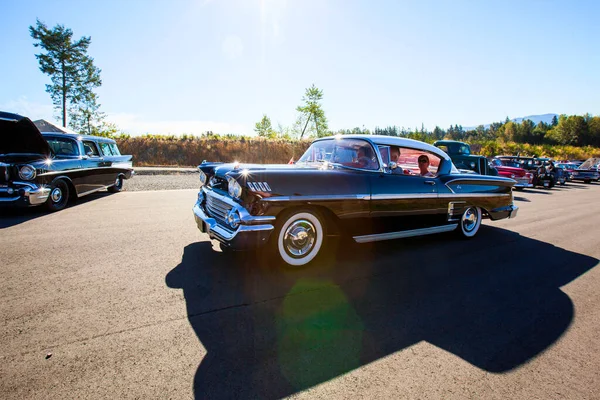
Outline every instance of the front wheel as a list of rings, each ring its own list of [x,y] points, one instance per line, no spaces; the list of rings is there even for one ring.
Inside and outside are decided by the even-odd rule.
[[[52,212],[61,210],[65,208],[68,202],[69,196],[69,188],[67,184],[64,180],[57,180],[51,184],[50,189],[50,193],[48,198],[46,202],[46,208]]]
[[[315,210],[307,209],[293,211],[282,216],[278,222],[276,230],[273,235],[275,240],[274,248],[280,260],[289,266],[294,267],[301,267],[306,265],[315,259],[319,253],[323,244],[325,236],[324,218],[319,215]]]
[[[478,231],[480,227],[482,217],[482,213],[480,208],[475,206],[469,206],[464,212],[459,223],[458,232],[462,238],[471,238],[475,236]]]

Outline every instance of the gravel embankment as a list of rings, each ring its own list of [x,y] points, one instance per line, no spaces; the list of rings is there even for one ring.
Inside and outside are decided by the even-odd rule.
[[[136,175],[130,179],[124,181],[124,190],[129,191],[167,190],[184,189],[199,189],[199,178],[198,174],[170,174],[166,175]]]

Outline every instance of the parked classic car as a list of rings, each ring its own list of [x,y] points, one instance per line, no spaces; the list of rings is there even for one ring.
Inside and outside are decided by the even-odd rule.
[[[578,166],[579,167],[573,171],[572,176],[572,180],[580,180],[585,182],[583,183],[589,183],[592,181],[600,181],[600,173],[598,170],[598,165],[600,162],[600,158],[590,158]]]
[[[572,181],[573,172],[576,170],[578,165],[573,163],[563,162],[565,163],[557,163],[554,165],[558,168],[561,168],[564,172],[565,177],[566,181]]]
[[[370,242],[453,231],[466,238],[476,236],[483,218],[495,220],[516,217],[518,207],[513,204],[512,188],[516,181],[507,178],[459,173],[448,155],[439,149],[423,142],[390,136],[350,135],[316,139],[295,165],[248,165],[233,163],[203,163],[199,166],[201,187],[193,212],[199,230],[225,247],[237,250],[256,249],[263,246],[281,261],[290,266],[303,266],[314,260],[321,250],[329,236],[346,235],[358,243]]]
[[[30,206],[44,205],[51,211],[58,211],[65,207],[70,199],[83,196],[104,189],[113,192],[120,192],[123,186],[123,180],[133,176],[132,155],[121,155],[114,140],[102,137],[57,133],[41,133],[31,120],[25,117],[0,111],[0,205]]]
[[[551,168],[552,159],[544,158],[520,156],[503,156],[496,156],[495,158],[500,160],[504,163],[511,165],[517,165],[533,175],[532,183],[534,187],[537,186],[541,186],[547,188],[552,188],[556,183],[565,184],[566,178],[562,169]]]
[[[512,162],[508,160],[502,160],[498,158],[493,158],[490,162],[493,167],[497,170],[499,175],[502,176],[513,179],[517,182],[514,187],[518,189],[527,188],[533,187],[533,174],[529,172],[524,169],[517,166],[518,164]]]
[[[439,148],[449,155],[455,166],[459,169],[463,169],[472,170],[479,174],[484,175],[496,176],[499,175],[497,170],[492,166],[490,166],[486,157],[479,155],[475,155],[471,153],[470,145],[463,142],[448,140],[440,140],[433,143],[434,146]]]

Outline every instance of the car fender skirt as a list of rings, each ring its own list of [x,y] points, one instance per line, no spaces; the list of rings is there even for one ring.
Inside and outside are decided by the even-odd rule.
[[[504,206],[493,209],[488,211],[491,220],[497,220],[509,218],[515,218],[517,215],[519,207],[515,205],[507,205],[509,206]]]

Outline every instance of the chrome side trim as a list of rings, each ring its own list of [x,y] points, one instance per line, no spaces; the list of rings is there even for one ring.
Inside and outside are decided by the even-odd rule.
[[[496,177],[494,178],[490,176],[479,175],[476,177],[471,177],[467,176],[453,179],[445,183],[447,185],[457,181],[473,181],[481,183],[490,183],[494,184],[503,183],[510,183],[510,181],[514,181],[513,179],[502,177]],[[484,176],[484,179],[479,177]]]
[[[20,199],[20,196],[16,196],[16,197],[7,198],[5,197],[1,197],[0,199],[0,203],[5,202],[14,202]]]
[[[457,228],[458,224],[451,224],[442,226],[426,228],[395,232],[358,236],[354,236],[353,239],[358,243],[363,243],[387,240],[403,238],[426,235],[452,231]]]
[[[437,198],[439,194],[435,193],[414,193],[412,194],[394,194],[390,195],[382,194],[373,194],[371,197],[372,200],[386,200],[409,199],[432,198]]]
[[[74,172],[85,171],[103,170],[112,169],[132,169],[134,168],[130,166],[128,167],[122,167],[114,165],[112,166],[99,167],[89,168],[81,168],[65,170],[57,171],[51,171],[40,174],[37,176],[48,176],[60,174],[66,174]]]
[[[78,197],[82,197],[82,196],[96,192],[114,186],[114,184],[110,184],[112,185],[103,186],[83,193],[78,193]]]
[[[511,193],[448,193],[443,193],[438,195],[441,198],[448,198],[479,197],[504,197],[511,196]]]
[[[288,201],[328,201],[351,200],[368,200],[372,197],[368,194],[358,194],[354,195],[323,195],[301,196],[280,196],[276,197],[262,198],[261,201],[269,202]]]
[[[447,216],[448,214],[447,222],[452,222],[460,220],[460,216],[458,217],[457,218],[454,214],[455,210],[455,205],[464,205],[467,203],[464,201],[458,201],[454,202],[449,202],[448,205]]]

